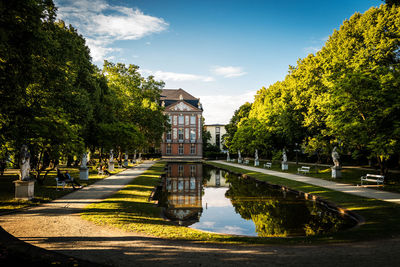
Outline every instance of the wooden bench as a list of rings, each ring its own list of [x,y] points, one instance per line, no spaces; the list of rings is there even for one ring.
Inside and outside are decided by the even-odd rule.
[[[361,176],[361,184],[362,186],[363,182],[376,182],[378,186],[380,184],[383,185],[384,183],[384,177],[383,175],[369,174],[364,175],[366,176]]]
[[[270,162],[266,162],[268,163],[264,163],[264,168],[271,168],[272,167],[272,163]]]
[[[308,166],[302,166],[302,167],[297,169],[298,174],[299,173],[301,172],[305,174],[310,173],[310,167]]]

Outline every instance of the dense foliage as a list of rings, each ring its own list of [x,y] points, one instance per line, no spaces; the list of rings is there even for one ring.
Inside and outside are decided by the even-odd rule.
[[[382,5],[378,8],[373,7],[363,14],[356,13],[331,35],[325,45],[316,55],[310,54],[306,58],[299,60],[296,66],[291,66],[285,79],[258,91],[248,117],[235,124],[238,127],[234,135],[230,135],[229,144],[231,149],[240,149],[252,154],[257,147],[265,156],[265,151],[279,151],[285,148],[292,152],[297,143],[302,145],[304,151],[327,159],[333,147],[338,146],[343,154],[350,154],[355,158],[371,159],[380,164],[382,174],[387,171],[388,161],[398,158],[400,145],[400,5]]]
[[[144,148],[158,143],[166,125],[166,119],[158,102],[163,83],[155,81],[153,77],[144,78],[138,72],[138,67],[134,65],[127,66],[105,62],[102,72],[92,63],[89,50],[84,39],[72,26],[56,20],[56,8],[51,0],[16,0],[14,1],[2,1],[0,5],[0,138],[1,153],[0,159],[10,158],[17,166],[19,150],[24,143],[29,146],[32,168],[36,170],[36,180],[44,179],[40,174],[50,166],[56,166],[61,158],[80,158],[81,153],[89,149],[93,152],[99,149],[121,151]]]

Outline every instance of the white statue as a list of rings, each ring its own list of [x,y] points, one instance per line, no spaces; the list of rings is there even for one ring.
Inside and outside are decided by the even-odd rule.
[[[287,162],[287,157],[285,149],[283,149],[283,155],[282,156],[284,164],[285,163]]]
[[[228,150],[227,153],[227,161],[230,161],[230,155]]]
[[[335,167],[339,167],[340,165],[339,158],[340,160],[339,152],[338,154],[337,149],[336,145],[333,149],[331,154],[333,161]]]
[[[30,154],[26,145],[23,145],[21,149],[20,158],[20,180],[25,181],[27,181],[31,179],[30,174]]]
[[[81,167],[82,168],[86,168],[87,166],[88,159],[87,158],[87,152],[86,152],[82,154]]]
[[[255,161],[258,161],[259,157],[258,159],[258,151],[259,150],[255,149]]]
[[[114,161],[113,156],[113,149],[111,149],[110,152],[110,157],[109,161],[112,162]]]
[[[239,149],[238,152],[238,159],[241,159],[241,154]]]

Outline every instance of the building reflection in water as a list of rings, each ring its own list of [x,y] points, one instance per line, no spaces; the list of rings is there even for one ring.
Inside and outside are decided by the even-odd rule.
[[[201,163],[169,163],[167,166],[167,171],[163,183],[163,191],[167,192],[165,200],[167,205],[164,209],[164,216],[173,221],[177,222],[181,225],[187,226],[199,221],[202,211],[202,173],[203,171]]]

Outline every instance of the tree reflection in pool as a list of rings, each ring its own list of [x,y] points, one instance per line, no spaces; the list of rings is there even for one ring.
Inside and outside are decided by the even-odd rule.
[[[163,178],[163,188],[159,198],[159,205],[163,207],[165,217],[180,224],[201,230],[220,233],[265,237],[279,237],[306,236],[329,233],[343,230],[354,226],[356,221],[314,201],[306,200],[297,194],[276,189],[265,183],[243,178],[239,176],[216,168],[209,165],[203,165],[199,163],[168,163],[166,174]]]

